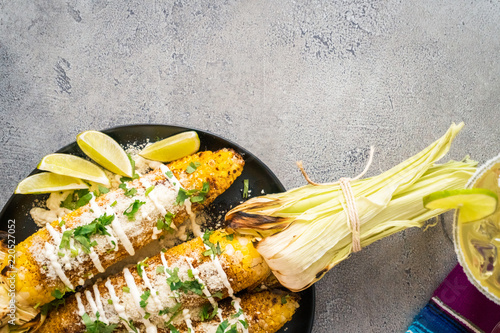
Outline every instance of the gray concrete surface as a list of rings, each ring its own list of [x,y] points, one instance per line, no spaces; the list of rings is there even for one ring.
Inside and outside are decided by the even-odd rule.
[[[105,1],[32,1],[0,0],[0,171],[0,206],[4,205],[17,183],[31,171],[43,156],[74,140],[79,131],[137,123],[177,124],[205,129],[241,144],[261,158],[289,188],[305,184],[294,164],[301,158],[314,179],[328,181],[359,172],[363,166],[361,155],[372,144],[377,150],[370,176],[388,168],[417,152],[445,132],[452,121],[465,121],[466,127],[456,141],[448,157],[458,159],[468,154],[482,163],[500,151],[500,37],[500,3],[496,1],[431,0],[415,1],[356,0],[272,1]],[[317,286],[317,308],[314,332],[402,332],[456,262],[451,240],[451,217],[446,215],[441,225],[427,231],[409,230],[374,244],[336,267]]]

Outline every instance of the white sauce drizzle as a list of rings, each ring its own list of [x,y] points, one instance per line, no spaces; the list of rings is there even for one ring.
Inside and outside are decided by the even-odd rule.
[[[180,182],[175,176],[172,171],[168,168],[168,166],[162,163],[159,163],[159,167],[162,172],[166,175],[167,179],[172,185],[175,189],[177,192],[182,187]],[[167,176],[167,172],[168,174],[169,172],[173,173],[171,177]]]
[[[96,304],[92,296],[92,293],[88,290],[86,290],[85,293],[86,298],[91,308],[92,313],[96,314],[98,311]]]
[[[145,286],[150,290],[152,299],[156,304],[156,306],[160,309],[162,306],[161,302],[159,298],[156,293],[156,291],[153,287],[147,275],[147,273],[146,269],[143,269],[142,276]]]
[[[190,317],[189,309],[183,309],[183,313],[184,319],[188,328],[188,332],[195,332],[193,327],[192,326],[191,315]]]
[[[96,198],[94,194],[91,191],[92,196],[89,202],[90,206],[90,208],[97,216],[101,216],[102,214],[101,208],[99,206],[96,202],[95,199]]]
[[[98,255],[91,246],[89,256],[97,269],[101,273],[105,271],[101,263]]]
[[[56,231],[55,230],[50,224],[46,224],[46,228],[48,231],[50,235],[54,241],[54,242],[58,247],[61,241],[61,237],[60,234]]]
[[[131,328],[129,324],[129,319],[126,313],[125,308],[124,306],[120,304],[120,300],[119,299],[116,295],[114,287],[109,279],[107,279],[105,285],[106,286],[108,290],[115,310],[120,318],[122,318],[124,322],[125,320],[127,327]]]
[[[109,324],[109,320],[106,318],[104,309],[103,304],[101,300],[99,289],[98,290],[97,284],[94,284],[93,287],[95,298],[97,308],[100,314],[100,320],[107,324]]]
[[[223,269],[218,257],[212,254],[210,257],[216,268],[218,273],[221,278],[224,285],[228,291],[229,296],[233,299],[233,300],[232,304],[236,311],[237,312],[238,312],[242,309],[240,303],[241,299],[237,297],[234,296],[234,291],[231,286],[229,281],[227,275]],[[237,318],[242,320],[246,320],[244,313],[242,311],[242,314]],[[244,333],[248,333],[248,328],[246,328],[242,325],[241,325]],[[207,250],[210,249],[205,243],[205,247]]]
[[[126,250],[130,255],[134,255],[135,251],[129,239],[125,233],[116,217],[112,220],[111,226],[119,240],[121,241],[123,245]]]
[[[145,317],[145,311],[140,305],[140,294],[134,279],[128,268],[124,268],[123,272],[125,280],[129,289],[137,309],[141,315],[141,317]],[[157,327],[152,324],[149,320],[143,318],[141,322],[145,325],[147,333],[157,333]]]
[[[193,259],[188,257],[184,257],[188,263],[195,278],[198,282],[204,286],[204,287],[202,291],[209,301],[215,310],[216,308],[217,310],[217,315],[221,322],[223,321],[223,320],[220,308],[219,309],[218,304],[212,296],[206,285],[199,275],[199,270],[193,267],[192,263]]]
[[[78,291],[75,295],[77,301],[78,309],[78,313],[80,317],[84,315],[86,312],[81,300],[81,293],[79,292]]]
[[[186,211],[189,216],[192,228],[193,234],[197,237],[201,237],[203,236],[203,232],[201,231],[201,227],[196,222],[196,215],[193,213],[191,208],[192,206],[191,202],[189,198],[188,198],[184,201],[184,205],[186,209]]]
[[[50,263],[57,275],[66,286],[72,290],[74,289],[74,287],[71,282],[65,274],[60,263],[58,261],[58,255],[54,252],[58,250],[50,243],[46,242],[45,245],[45,256],[49,259]]]

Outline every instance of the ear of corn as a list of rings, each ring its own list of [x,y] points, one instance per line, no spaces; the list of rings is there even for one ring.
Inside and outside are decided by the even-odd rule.
[[[161,310],[174,307],[179,301],[182,305],[179,311],[185,308],[196,308],[220,298],[225,298],[262,281],[270,274],[270,270],[247,237],[230,237],[224,232],[218,231],[210,235],[209,242],[220,247],[221,253],[215,258],[206,253],[207,248],[201,238],[197,238],[167,250],[163,253],[149,259],[142,268],[143,270],[140,277],[136,266],[129,269],[140,295],[148,291],[152,294],[148,299],[148,304],[142,309],[151,316],[147,319],[154,325],[160,327],[171,318],[171,314],[164,316],[158,315]],[[113,323],[122,324],[114,305],[108,304],[107,300],[112,298],[107,283],[111,283],[121,306],[125,307],[128,318],[138,327],[143,321],[143,314],[133,301],[133,287],[123,274],[116,274],[96,284],[100,297],[103,301],[103,316]],[[297,305],[293,302],[279,314],[280,307],[269,303],[277,302],[269,294],[263,294],[259,296],[246,296],[254,300],[265,300],[265,304],[251,304],[255,301],[250,301],[241,306],[245,311],[249,310],[248,320],[255,323],[256,332],[265,332],[266,327],[271,328],[281,327],[291,316]],[[63,306],[51,311],[38,332],[43,333],[62,331],[69,333],[85,332],[85,326],[79,313],[78,299],[77,295],[70,295]],[[199,273],[199,280],[210,293],[201,295],[191,291],[174,292],[168,282],[168,276],[164,271],[166,262],[169,272],[178,269],[178,275],[184,282],[193,280],[187,272],[191,269],[196,269]],[[87,295],[89,292],[93,300],[97,299],[94,287],[90,286],[80,291],[82,306],[93,321],[96,316]],[[265,325],[252,317],[257,312],[257,308],[270,315]],[[181,316],[174,323],[182,328],[185,323]],[[220,262],[223,273],[217,271],[216,261]],[[225,285],[224,280],[231,285],[231,292]],[[151,286],[146,283],[145,274]],[[230,309],[225,306],[226,312]]]
[[[281,284],[293,291],[303,290],[323,277],[325,273],[352,253],[352,230],[347,216],[344,196],[338,184],[326,184],[317,186],[308,185],[285,192],[251,199],[230,211],[226,216],[229,227],[242,234],[252,235],[262,239],[257,248]],[[422,227],[425,221],[445,211],[443,210],[426,210],[421,199],[426,195],[436,191],[463,188],[475,170],[476,162],[467,159],[461,162],[451,161],[442,165],[434,165],[436,161],[445,155],[463,124],[453,124],[444,136],[416,155],[397,166],[375,177],[352,181],[351,184],[360,221],[360,235],[361,245],[365,246],[392,234],[410,227]]]
[[[46,242],[58,247],[45,226],[16,247],[17,256],[15,266],[18,271],[15,285],[18,313],[17,320],[18,324],[28,321],[33,317],[33,306],[46,304],[54,299],[53,293],[58,290],[63,292],[67,290],[66,285],[56,276],[48,276],[47,265],[42,264],[40,258],[44,258],[42,254]],[[170,163],[169,168],[185,189],[201,189],[206,181],[211,184],[203,202],[192,203],[192,210],[197,211],[202,209],[228,188],[241,173],[244,163],[240,155],[229,149],[223,149],[216,152],[206,151],[195,154]],[[122,222],[127,226],[134,222],[134,228],[140,232],[127,235],[134,250],[140,248],[152,241],[157,219],[161,217],[160,211],[153,209],[151,213],[146,216],[136,213],[136,218],[133,222],[126,220]],[[83,285],[86,279],[99,272],[89,256],[82,254],[77,265],[64,272],[73,286]],[[162,170],[158,169],[129,183],[129,187],[136,188],[138,194],[142,194],[144,199],[146,187],[143,183],[144,178],[149,183],[167,189],[169,185],[167,177]],[[122,244],[118,242],[116,251],[109,251],[105,248],[95,250],[104,269],[130,255]],[[90,222],[88,216],[92,213],[90,203],[71,213],[64,218],[66,229],[74,229]],[[98,197],[95,201],[99,208],[109,207],[114,201],[122,202],[127,200],[132,202],[134,198],[127,197],[121,188]],[[3,282],[0,288],[0,324],[5,324],[9,318],[7,317],[9,296],[6,283],[8,277],[3,269],[4,274],[0,276]],[[180,224],[188,215],[184,205],[179,208],[173,221],[175,225]],[[186,169],[189,164],[197,161],[201,165],[192,173],[187,173]],[[62,228],[57,220],[50,224],[57,233],[62,234]],[[2,268],[7,264],[7,258],[5,258]],[[153,204],[146,200],[150,206]]]

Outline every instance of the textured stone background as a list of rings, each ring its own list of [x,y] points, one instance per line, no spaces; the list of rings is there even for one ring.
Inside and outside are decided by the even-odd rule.
[[[465,121],[467,125],[456,141],[449,157],[458,159],[467,154],[482,162],[500,152],[500,64],[500,3],[496,1],[431,0],[415,1],[356,0],[270,1],[107,1],[14,1],[0,0],[0,171],[0,206],[4,205],[17,183],[31,171],[43,156],[73,141],[80,131],[137,123],[175,124],[205,129],[241,144],[261,158],[289,188],[305,184],[295,166],[295,160],[302,159],[314,179],[328,181],[359,172],[363,167],[364,156],[370,144],[378,148],[370,176],[388,168],[417,152],[445,132],[452,121]],[[372,245],[332,270],[318,285],[315,332],[402,332],[456,262],[450,237],[451,215],[446,215],[442,224],[428,231],[409,230]]]

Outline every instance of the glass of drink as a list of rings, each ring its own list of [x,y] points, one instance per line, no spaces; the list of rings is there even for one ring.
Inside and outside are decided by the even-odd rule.
[[[456,209],[454,221],[454,242],[458,260],[472,284],[473,284],[490,299],[500,305],[500,260],[499,256],[500,246],[500,205],[498,205],[496,210],[492,215],[477,221],[465,223],[457,223],[460,212],[460,209]],[[482,188],[492,190],[500,199],[500,154],[479,168],[467,184],[467,188]]]

